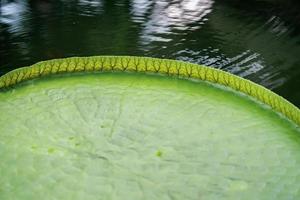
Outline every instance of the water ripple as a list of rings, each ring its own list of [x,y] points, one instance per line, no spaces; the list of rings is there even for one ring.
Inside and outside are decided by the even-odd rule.
[[[152,41],[165,42],[169,42],[173,39],[169,39],[168,35],[178,34],[183,31],[200,29],[201,25],[208,19],[204,17],[212,11],[213,0],[184,0],[180,1],[176,0],[168,1],[157,1],[145,3],[144,1],[134,0],[132,5],[133,21],[138,23],[142,23],[143,28],[141,32],[141,43],[145,45]],[[153,9],[149,9],[148,5],[151,5]]]

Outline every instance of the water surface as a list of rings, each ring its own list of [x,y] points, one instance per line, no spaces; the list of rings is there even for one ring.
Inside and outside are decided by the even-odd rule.
[[[20,0],[2,1],[0,19],[0,75],[20,66],[29,65],[42,60],[73,56],[106,55],[135,55],[177,59],[219,68],[249,79],[257,83],[261,84],[285,97],[296,105],[300,106],[300,4],[298,0],[250,0],[246,1],[232,0],[122,0],[115,1],[105,0],[62,0],[58,1],[42,0]]]

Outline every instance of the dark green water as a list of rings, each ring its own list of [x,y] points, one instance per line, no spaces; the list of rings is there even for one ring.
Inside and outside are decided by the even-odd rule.
[[[8,1],[1,0],[0,27],[0,75],[18,67],[32,64],[38,61],[55,58],[74,56],[105,55],[135,55],[177,59],[207,65],[225,70],[246,78],[269,88],[283,96],[296,105],[300,107],[300,2],[296,0],[171,0],[121,0],[117,1],[109,0],[32,0]]]

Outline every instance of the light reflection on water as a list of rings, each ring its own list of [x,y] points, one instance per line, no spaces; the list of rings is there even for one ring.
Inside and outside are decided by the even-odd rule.
[[[300,15],[297,11],[300,7],[294,0],[281,1],[269,0],[250,0],[250,5],[237,0],[130,0],[126,1],[94,0],[63,0],[59,1],[39,0],[24,1],[20,0],[13,1],[2,1],[0,19],[0,75],[19,66],[28,65],[41,60],[62,57],[108,54],[121,55],[138,55],[178,59],[219,68],[250,79],[271,89],[283,95],[300,107],[300,92],[298,88],[300,84],[300,44],[299,27]]]
[[[213,4],[213,0],[184,0],[180,1],[176,0],[170,1],[157,1],[153,2],[152,7],[151,13],[149,13],[149,17],[144,17],[147,13],[148,7],[144,6],[144,1],[134,0],[132,5],[133,7],[133,21],[142,24],[141,39],[142,44],[147,45],[153,41],[162,42],[169,42],[173,39],[168,37],[170,35],[179,33],[175,30],[186,31],[190,31],[199,29],[204,23],[207,19],[205,16],[210,13]]]
[[[78,3],[79,8],[80,6],[79,10],[80,8],[80,15],[87,16],[93,16],[95,12],[96,13],[99,14],[102,10],[102,1],[97,1],[83,0],[79,0]]]
[[[9,25],[8,27],[8,31],[16,35],[21,34],[24,32],[22,24],[22,20],[23,16],[26,11],[26,7],[25,4],[12,2],[11,3],[5,4],[2,5],[1,10],[0,23]]]

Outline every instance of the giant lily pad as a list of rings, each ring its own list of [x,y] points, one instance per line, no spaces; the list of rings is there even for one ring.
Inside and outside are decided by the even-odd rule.
[[[31,199],[62,199],[67,200],[88,199],[181,199],[296,199],[300,197],[300,114],[300,110],[281,97],[262,87],[251,82],[222,71],[198,65],[177,61],[148,58],[128,57],[100,57],[61,59],[41,62],[29,67],[18,69],[0,77],[0,199]]]

